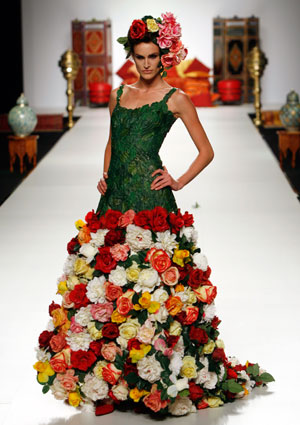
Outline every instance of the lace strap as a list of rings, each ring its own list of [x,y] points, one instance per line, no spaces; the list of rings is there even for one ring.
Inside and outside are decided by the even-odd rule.
[[[123,91],[124,84],[121,84],[117,91],[117,104],[119,104],[121,95],[122,95]]]
[[[178,88],[174,87],[164,96],[163,101],[167,102],[169,98],[177,89]]]

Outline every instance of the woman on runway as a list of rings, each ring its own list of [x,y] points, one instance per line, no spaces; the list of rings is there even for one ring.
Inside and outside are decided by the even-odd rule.
[[[245,396],[255,387],[274,380],[272,376],[253,363],[242,364],[234,357],[227,357],[217,329],[220,321],[216,315],[214,300],[217,290],[210,280],[211,269],[197,244],[197,235],[192,214],[182,212],[177,206],[173,192],[181,189],[201,172],[213,159],[213,150],[189,97],[180,90],[170,87],[163,79],[164,69],[177,64],[186,57],[187,51],[181,41],[181,29],[172,13],[165,13],[158,19],[148,16],[133,21],[126,36],[118,39],[135,62],[140,79],[133,85],[123,85],[112,91],[109,105],[111,124],[108,142],[105,151],[103,176],[97,186],[101,196],[97,210],[88,212],[84,220],[76,221],[78,232],[68,245],[68,255],[63,274],[58,283],[58,292],[62,297],[62,305],[52,303],[49,308],[52,323],[40,334],[36,368],[38,381],[46,392],[50,389],[56,398],[66,400],[73,406],[94,405],[96,416],[111,412],[116,408],[161,415],[181,416],[207,407],[215,407]],[[167,134],[178,117],[182,120],[199,153],[186,172],[176,179],[168,173],[159,156],[159,150]]]

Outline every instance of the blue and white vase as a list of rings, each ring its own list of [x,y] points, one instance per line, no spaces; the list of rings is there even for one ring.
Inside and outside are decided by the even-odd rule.
[[[279,114],[282,123],[287,131],[299,131],[300,123],[300,112],[299,95],[293,90],[287,94],[287,103],[281,107]]]
[[[13,131],[16,136],[23,137],[27,136],[33,131],[36,126],[37,122],[37,117],[34,111],[28,106],[28,102],[23,92],[17,100],[17,105],[12,108],[9,112],[8,117],[8,122]]]

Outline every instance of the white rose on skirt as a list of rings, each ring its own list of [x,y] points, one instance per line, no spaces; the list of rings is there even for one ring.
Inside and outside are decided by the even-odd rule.
[[[208,266],[208,264],[207,257],[203,254],[199,253],[195,253],[192,257],[193,257],[193,261],[200,270],[206,271]]]

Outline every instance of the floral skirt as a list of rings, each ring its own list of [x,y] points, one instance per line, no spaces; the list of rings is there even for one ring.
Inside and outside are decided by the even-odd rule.
[[[275,379],[255,363],[248,362],[243,365],[234,357],[227,357],[224,350],[224,343],[219,337],[218,326],[221,320],[217,317],[214,301],[218,289],[210,282],[211,269],[197,244],[197,235],[192,214],[179,212],[171,213],[158,205],[155,209],[137,212],[109,210],[103,215],[93,210],[86,215],[85,221],[79,220],[75,223],[78,233],[67,245],[68,255],[64,267],[63,275],[58,279],[57,292],[62,298],[60,303],[52,302],[49,307],[50,320],[47,328],[38,337],[37,362],[33,365],[44,394],[50,390],[56,399],[67,400],[71,406],[93,405],[97,415],[108,413],[115,409],[132,409],[136,411],[179,416],[208,407],[216,407],[248,395],[255,386],[265,385]]]

